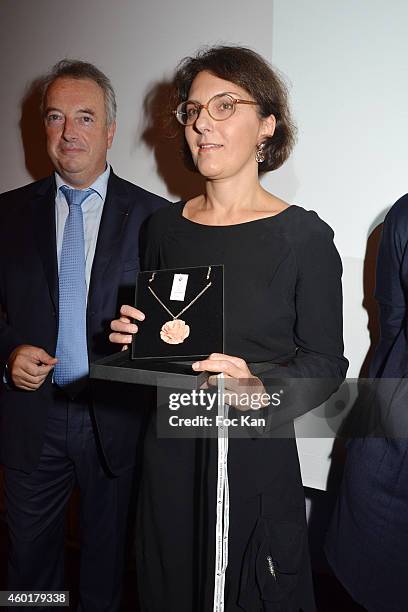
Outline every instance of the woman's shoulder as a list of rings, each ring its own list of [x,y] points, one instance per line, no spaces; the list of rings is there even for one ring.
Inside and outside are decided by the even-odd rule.
[[[148,223],[148,228],[150,232],[160,233],[171,226],[179,217],[182,213],[184,202],[180,201],[181,202],[172,203],[159,209],[152,214],[149,218]]]
[[[288,221],[285,228],[285,232],[286,238],[297,262],[299,269],[312,271],[314,275],[317,270],[321,270],[329,267],[332,271],[337,270],[338,274],[341,274],[341,262],[340,257],[334,242],[334,233],[330,225],[323,220],[314,210],[308,210],[300,206],[293,205],[291,217],[287,217]]]
[[[293,204],[287,210],[293,214],[281,216],[287,222],[285,225],[285,229],[293,237],[301,241],[311,237],[309,236],[312,235],[333,238],[334,233],[330,225],[323,220],[314,210],[308,210],[301,206]]]

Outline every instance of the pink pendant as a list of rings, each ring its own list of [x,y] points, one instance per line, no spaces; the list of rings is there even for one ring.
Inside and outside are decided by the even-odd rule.
[[[184,321],[180,319],[175,320],[166,322],[162,327],[160,332],[160,336],[163,341],[169,344],[179,344],[183,342],[189,336],[190,332],[190,328]]]

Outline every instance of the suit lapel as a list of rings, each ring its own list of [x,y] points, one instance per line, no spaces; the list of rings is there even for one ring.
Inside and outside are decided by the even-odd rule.
[[[52,176],[40,186],[31,203],[33,218],[33,227],[36,244],[41,259],[55,311],[58,313],[58,270],[56,246],[55,203],[55,182]]]
[[[106,197],[99,229],[95,254],[92,267],[88,300],[88,311],[97,310],[99,301],[102,296],[102,288],[109,280],[107,273],[111,260],[116,260],[119,256],[122,243],[121,239],[128,219],[129,209],[129,199],[126,190],[111,169]]]

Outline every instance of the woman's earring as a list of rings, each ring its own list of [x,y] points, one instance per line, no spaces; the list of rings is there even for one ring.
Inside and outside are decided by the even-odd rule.
[[[255,159],[257,163],[261,163],[265,161],[265,155],[264,151],[265,145],[264,143],[260,143],[256,148]]]

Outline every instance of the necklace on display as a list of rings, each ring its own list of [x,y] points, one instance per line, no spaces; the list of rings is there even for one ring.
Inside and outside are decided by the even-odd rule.
[[[212,284],[211,280],[181,311],[175,314],[166,306],[154,290],[148,285],[148,289],[156,300],[166,311],[172,318],[172,320],[165,322],[161,328],[160,333],[161,340],[169,344],[180,344],[190,335],[190,326],[183,320],[178,318],[184,313],[205,293]],[[207,273],[207,280],[209,279],[211,272],[211,266],[209,266]],[[156,273],[154,271],[149,281],[149,283],[153,282]]]

